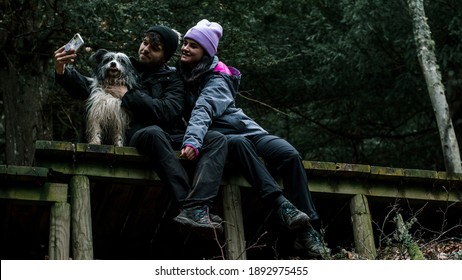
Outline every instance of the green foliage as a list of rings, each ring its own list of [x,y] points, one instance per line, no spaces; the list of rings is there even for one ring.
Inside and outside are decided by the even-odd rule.
[[[417,219],[414,217],[408,221],[404,222],[401,214],[397,213],[394,219],[397,228],[393,235],[394,239],[400,243],[406,248],[407,252],[412,260],[424,260],[425,258],[416,242],[414,240],[413,236],[409,233],[409,229],[411,228],[413,224],[417,222]]]
[[[54,115],[54,136],[56,140],[67,139],[78,131],[79,105],[67,99],[61,89],[53,86],[52,52],[67,42],[74,32],[80,32],[86,41],[86,47],[123,51],[135,56],[142,34],[152,24],[166,24],[183,33],[202,18],[220,22],[225,28],[218,55],[224,62],[239,69],[243,75],[241,90],[237,103],[269,131],[286,138],[298,148],[304,158],[311,160],[330,161],[442,170],[441,149],[437,129],[425,84],[417,59],[410,18],[404,1],[367,0],[353,1],[349,0],[331,1],[313,0],[275,1],[240,0],[232,1],[175,1],[171,0],[153,1],[93,0],[84,2],[68,1],[23,0],[2,2],[2,14],[0,22],[0,62],[10,60],[25,75],[44,75],[31,67],[23,68],[27,61],[36,60],[45,65],[50,79],[50,102]],[[462,81],[462,2],[455,0],[442,1],[426,1],[426,9],[443,77],[450,93],[451,104],[461,104]],[[90,73],[91,67],[88,63],[89,52],[81,51],[75,65],[85,73]],[[454,117],[458,116],[462,106],[454,109]]]
[[[402,2],[390,1],[341,1],[325,3],[321,1],[292,1],[287,9],[281,4],[268,5],[262,8],[273,13],[262,14],[259,44],[267,46],[269,51],[263,51],[265,58],[249,66],[259,71],[251,71],[244,79],[242,88],[260,92],[257,99],[287,113],[283,119],[277,112],[261,109],[253,111],[257,119],[272,131],[289,139],[298,147],[306,158],[314,160],[324,160],[422,168],[443,168],[433,155],[440,154],[440,146],[434,118],[423,78],[416,58],[412,27],[406,7]]]

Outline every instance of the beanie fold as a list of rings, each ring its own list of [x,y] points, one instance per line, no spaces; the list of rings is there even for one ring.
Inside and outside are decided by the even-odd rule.
[[[223,30],[220,24],[215,22],[211,22],[206,19],[202,19],[204,20],[199,21],[196,25],[187,31],[184,37],[186,39],[191,39],[195,41],[204,48],[204,49],[212,58],[216,54],[219,42],[222,36]]]

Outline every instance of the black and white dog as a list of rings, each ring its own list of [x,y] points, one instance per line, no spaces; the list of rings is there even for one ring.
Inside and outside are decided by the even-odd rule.
[[[124,85],[129,89],[137,87],[139,79],[137,73],[132,64],[128,56],[122,53],[111,52],[103,49],[100,49],[89,58],[98,64],[91,80],[90,95],[86,102],[87,116],[86,134],[88,143],[93,144],[112,144],[116,146],[123,146],[125,139],[125,133],[128,128],[130,120],[129,114],[125,109],[121,107],[121,99],[115,97],[105,91],[106,87],[112,85]]]

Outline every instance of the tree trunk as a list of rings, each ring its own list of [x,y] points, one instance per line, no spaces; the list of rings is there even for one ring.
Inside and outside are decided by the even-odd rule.
[[[0,160],[0,164],[19,165],[32,165],[34,156],[34,143],[36,139],[52,139],[52,122],[51,111],[46,106],[49,93],[49,82],[47,74],[52,54],[41,53],[41,49],[45,44],[36,35],[46,22],[42,18],[42,14],[36,12],[38,3],[33,1],[24,4],[30,5],[31,9],[20,9],[15,1],[6,1],[1,4],[2,7],[8,8],[12,18],[8,23],[8,29],[1,27],[0,34],[0,98],[3,102],[3,106],[5,137],[5,158]]]
[[[439,133],[442,146],[444,159],[447,173],[462,173],[462,166],[458,143],[450,115],[448,104],[446,99],[444,87],[441,80],[441,76],[434,51],[434,42],[431,38],[431,32],[426,20],[423,2],[423,0],[407,0],[413,22],[414,36],[416,43],[419,61],[423,71],[438,126]]]
[[[42,76],[32,77],[28,78],[24,71],[25,67],[17,68],[11,63],[7,67],[0,69],[0,89],[3,94],[5,121],[5,150],[5,163],[12,165],[31,165],[34,157],[34,142],[38,139],[51,139],[52,131],[51,119],[43,109],[43,105],[46,100],[47,77]],[[37,67],[38,63],[28,67]]]

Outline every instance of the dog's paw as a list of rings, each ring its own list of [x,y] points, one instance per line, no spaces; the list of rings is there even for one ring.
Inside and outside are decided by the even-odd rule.
[[[89,144],[100,145],[101,145],[102,142],[100,138],[98,137],[93,137],[89,139],[88,142]]]
[[[123,147],[124,145],[124,141],[123,137],[119,135],[120,136],[116,136],[114,140],[114,145],[118,147]]]

